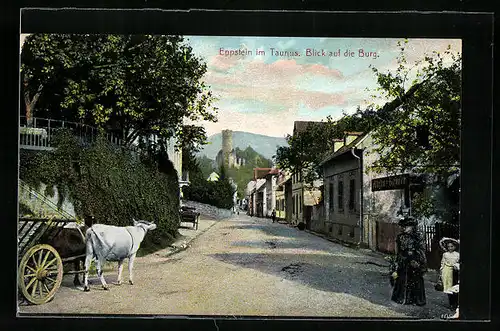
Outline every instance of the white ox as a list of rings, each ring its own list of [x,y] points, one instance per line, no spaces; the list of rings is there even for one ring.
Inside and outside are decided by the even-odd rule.
[[[119,227],[102,224],[95,224],[86,231],[86,253],[84,283],[84,291],[89,291],[88,280],[89,269],[92,261],[95,259],[97,272],[104,289],[108,291],[108,286],[104,278],[102,268],[106,261],[118,261],[118,273],[117,284],[120,286],[123,267],[123,262],[127,257],[129,260],[128,266],[129,272],[129,283],[133,286],[133,264],[138,250],[147,232],[156,228],[156,224],[141,220],[139,221],[133,220],[134,226]]]

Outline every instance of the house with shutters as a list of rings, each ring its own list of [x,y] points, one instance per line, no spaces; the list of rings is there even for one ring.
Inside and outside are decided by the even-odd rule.
[[[382,171],[375,173],[370,168],[380,156],[376,151],[377,147],[373,140],[371,132],[364,133],[358,132],[344,132],[344,138],[334,142],[334,151],[322,161],[324,186],[324,220],[318,224],[314,224],[315,228],[333,238],[377,250],[394,251],[395,225],[399,218],[410,210],[412,193],[422,192],[425,186],[424,175],[411,173],[395,174]],[[387,243],[387,237],[392,239]]]

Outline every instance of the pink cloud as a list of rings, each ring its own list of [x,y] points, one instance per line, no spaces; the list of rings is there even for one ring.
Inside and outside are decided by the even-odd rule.
[[[256,60],[242,63],[240,57],[234,56],[226,56],[216,55],[211,58],[209,62],[209,67],[220,70],[227,70],[241,64],[237,71],[229,75],[222,75],[209,71],[205,78],[207,83],[218,84],[224,84],[247,85],[251,86],[260,85],[270,86],[275,85],[278,81],[280,85],[292,85],[299,78],[305,75],[312,76],[329,76],[335,79],[343,79],[343,75],[338,69],[332,69],[320,64],[299,64],[293,59],[287,59],[279,60],[270,64],[265,63],[261,60]]]
[[[225,120],[214,123],[210,122],[198,123],[204,126],[208,135],[218,133],[225,129],[231,128],[229,129],[236,131],[245,131],[270,136],[283,137],[288,133],[292,133],[294,121],[302,119],[298,117],[296,110],[284,108],[282,112],[280,112],[280,116],[270,116],[270,114],[259,114],[241,113],[226,107],[222,107],[219,111],[220,116]]]
[[[223,56],[218,54],[210,58],[208,65],[210,67],[212,67],[219,70],[227,70],[232,67],[234,66],[240,61],[241,57],[237,56]]]
[[[226,74],[210,71],[205,76],[206,83],[210,85],[217,85],[216,93],[222,99],[232,99],[253,100],[274,105],[278,104],[284,107],[297,109],[302,104],[313,110],[331,106],[346,105],[346,93],[331,93],[301,90],[296,87],[296,81],[307,77],[314,80],[314,76],[329,76],[335,79],[342,79],[343,75],[339,70],[316,64],[299,64],[293,59],[284,59],[268,64],[260,60],[256,60],[248,62],[241,62],[237,70],[230,74]],[[229,57],[212,57],[214,67],[216,63],[219,68],[228,68],[237,64],[235,60],[228,60]]]

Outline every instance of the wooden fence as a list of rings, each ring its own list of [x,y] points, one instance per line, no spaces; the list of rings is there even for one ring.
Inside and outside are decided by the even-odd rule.
[[[439,240],[444,237],[449,237],[459,239],[459,226],[445,223],[437,223],[430,226],[419,226],[418,229],[423,238],[425,248],[427,257],[428,268],[433,269],[439,268],[442,254],[442,251],[439,246]],[[400,226],[396,223],[376,222],[377,244],[377,250],[386,253],[395,253],[396,238],[400,231]]]

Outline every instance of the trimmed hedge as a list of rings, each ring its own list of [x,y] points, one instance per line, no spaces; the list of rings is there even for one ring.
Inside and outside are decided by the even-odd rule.
[[[158,153],[152,156],[137,155],[128,150],[113,145],[100,136],[91,144],[85,144],[67,131],[61,131],[54,139],[55,151],[39,153],[24,160],[20,175],[23,180],[37,189],[42,182],[48,186],[45,194],[52,196],[53,187],[57,187],[60,197],[59,205],[66,199],[72,202],[78,217],[83,218],[87,215],[93,215],[99,223],[121,226],[132,225],[132,218],[154,221],[157,225],[157,229],[147,234],[141,246],[142,253],[154,251],[168,246],[178,234],[177,230],[180,224],[179,209],[179,190],[177,172],[164,153]]]

